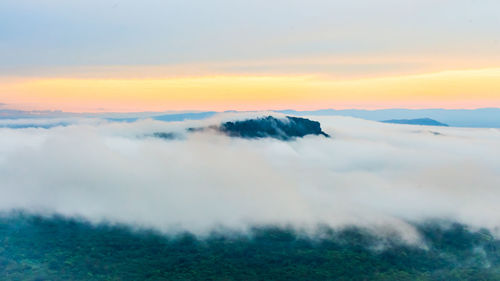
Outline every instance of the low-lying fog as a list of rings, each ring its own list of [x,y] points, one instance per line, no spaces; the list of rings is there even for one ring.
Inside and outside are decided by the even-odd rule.
[[[93,222],[121,223],[133,226],[151,228],[166,232],[189,231],[202,235],[219,228],[242,230],[254,225],[285,225],[311,231],[319,225],[338,227],[349,225],[368,227],[382,234],[397,230],[408,242],[419,239],[411,224],[429,219],[455,221],[475,227],[485,227],[500,235],[500,130],[414,126],[387,124],[346,117],[309,117],[321,123],[322,129],[332,137],[308,136],[288,142],[272,139],[250,140],[225,136],[210,130],[186,133],[187,128],[219,124],[222,120],[245,119],[251,116],[226,114],[202,121],[166,122],[144,120],[131,123],[110,122],[103,120],[65,120],[65,126],[50,127],[50,120],[36,120],[38,125],[48,123],[44,128],[0,128],[0,209],[5,212],[19,210],[46,215],[55,214],[86,219]],[[168,140],[152,137],[154,132],[172,132],[181,135],[180,139]],[[265,116],[263,112],[252,116]],[[26,124],[16,119],[17,124]]]

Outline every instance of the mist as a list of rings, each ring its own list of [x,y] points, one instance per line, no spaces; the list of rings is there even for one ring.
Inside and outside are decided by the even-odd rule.
[[[200,235],[219,229],[242,231],[256,225],[286,226],[311,232],[320,225],[336,228],[355,226],[371,229],[382,235],[396,232],[408,242],[418,241],[418,234],[411,224],[432,220],[460,222],[473,228],[486,228],[500,236],[500,130],[387,124],[346,117],[309,117],[321,123],[322,129],[332,137],[307,136],[288,142],[272,139],[251,140],[231,137],[208,130],[186,134],[186,128],[216,125],[223,121],[263,116],[269,113],[221,114],[209,119],[198,121],[168,122],[141,120],[131,123],[112,122],[104,120],[67,121],[65,126],[16,128],[0,127],[0,211],[7,212],[18,210],[45,216],[57,215],[87,220],[93,223],[125,224],[132,227],[153,229],[166,233],[187,231]],[[181,135],[180,139],[166,140],[152,137],[153,132],[171,132]],[[38,120],[36,124],[44,124],[45,120]]]

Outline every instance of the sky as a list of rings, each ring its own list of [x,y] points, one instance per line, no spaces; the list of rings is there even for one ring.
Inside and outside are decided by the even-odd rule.
[[[195,110],[240,110],[348,108],[463,108],[500,107],[500,5],[497,0],[356,0],[348,1],[328,0],[247,1],[229,0],[197,1],[143,0],[84,0],[2,0],[0,6],[0,107],[30,110],[60,110],[76,112]]]

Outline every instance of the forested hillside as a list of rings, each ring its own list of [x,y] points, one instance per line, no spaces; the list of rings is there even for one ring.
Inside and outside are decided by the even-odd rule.
[[[363,230],[353,228],[336,231],[325,229],[316,237],[303,236],[289,229],[269,228],[255,228],[248,234],[214,235],[201,239],[187,233],[174,236],[167,236],[149,231],[139,231],[117,226],[94,226],[80,221],[57,218],[45,218],[21,215],[0,218],[0,274],[2,280],[361,280],[458,280],[500,280],[500,242],[486,231],[471,231],[462,225],[454,224],[442,227],[435,223],[418,226],[428,248],[410,246],[400,241],[378,238]]]

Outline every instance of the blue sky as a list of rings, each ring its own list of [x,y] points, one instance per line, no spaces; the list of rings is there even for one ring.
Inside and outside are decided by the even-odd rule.
[[[204,1],[165,1],[153,0],[139,1],[115,0],[111,1],[15,0],[3,0],[0,4],[0,57],[2,73],[25,73],[48,71],[37,69],[58,66],[158,65],[168,65],[184,63],[216,63],[232,61],[253,61],[331,56],[393,56],[397,57],[418,56],[455,56],[472,60],[489,56],[497,56],[500,46],[499,18],[500,5],[499,1],[439,0],[324,1],[319,0],[301,1],[233,1],[226,0]],[[402,58],[400,62],[358,65],[332,66],[332,70],[361,71],[392,69],[419,68],[418,64],[406,63]],[[268,70],[277,72],[288,69],[277,65],[249,67],[243,63],[229,71],[257,71]],[[302,69],[307,72],[328,72],[328,67],[303,64]]]

